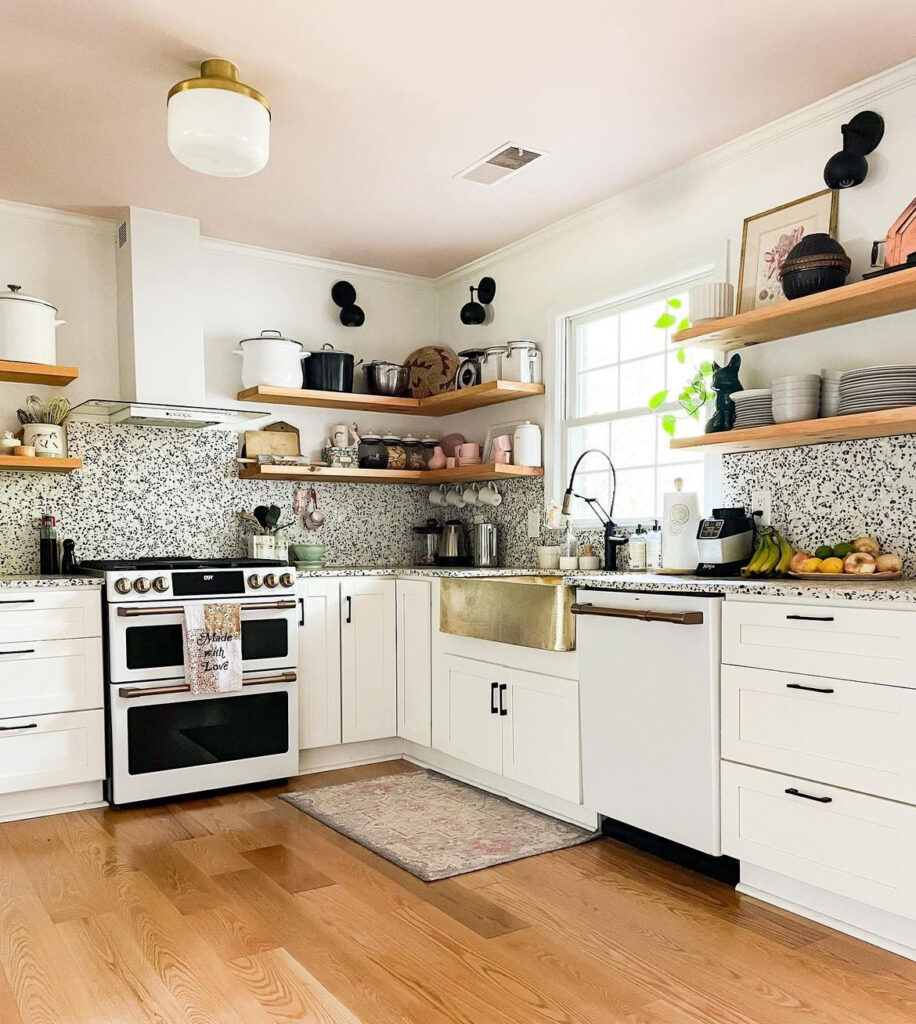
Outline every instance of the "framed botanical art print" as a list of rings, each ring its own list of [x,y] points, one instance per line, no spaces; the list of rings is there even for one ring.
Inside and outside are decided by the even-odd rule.
[[[805,236],[814,233],[826,233],[835,238],[837,223],[838,193],[834,190],[827,189],[753,216],[744,220],[736,313],[742,313],[785,300],[780,277],[780,270],[790,250]]]

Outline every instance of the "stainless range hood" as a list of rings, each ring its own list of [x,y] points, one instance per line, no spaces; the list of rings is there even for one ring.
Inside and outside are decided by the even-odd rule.
[[[131,207],[119,229],[117,254],[118,332],[120,398],[91,399],[75,407],[71,415],[122,424],[200,429],[242,423],[272,415],[270,411],[241,407],[211,407],[206,400],[202,303],[203,299],[199,221],[191,218]]]

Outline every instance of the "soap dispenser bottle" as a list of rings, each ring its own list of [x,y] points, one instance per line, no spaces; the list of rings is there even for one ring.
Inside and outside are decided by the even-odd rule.
[[[661,557],[662,537],[658,520],[653,523],[653,528],[646,534],[646,570],[652,572],[656,572],[660,570],[661,566]]]
[[[629,571],[641,572],[646,570],[647,547],[645,531],[639,523],[635,532],[630,535],[627,546],[627,563]]]

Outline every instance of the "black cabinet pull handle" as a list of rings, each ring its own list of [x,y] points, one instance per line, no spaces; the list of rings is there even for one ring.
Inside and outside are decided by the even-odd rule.
[[[790,684],[786,684],[786,688],[806,691],[827,694],[832,694],[836,691],[832,688],[824,688],[804,685],[796,683],[792,683]]]
[[[352,597],[348,595],[346,598],[347,606],[347,610],[346,623],[348,624],[352,623]]]
[[[792,787],[785,790],[786,794],[812,801],[813,801],[825,804],[832,802],[833,798],[825,796],[816,796],[799,791],[797,788]]]
[[[507,688],[507,684],[499,684],[499,714],[502,716],[507,716],[508,712],[504,705],[504,695]]]
[[[4,605],[23,604],[28,604],[35,603],[35,599],[7,599],[3,600],[0,600],[0,604]]]
[[[0,656],[8,656],[35,653],[35,649],[23,649],[19,650],[0,651]]]
[[[834,616],[812,616],[796,614],[790,614],[785,616],[787,620],[811,621],[822,622],[834,622]]]
[[[499,685],[498,682],[491,682],[490,703],[490,714],[498,714],[499,710],[496,704],[497,693]]]
[[[305,621],[304,598],[299,597],[298,600],[300,611],[299,618],[298,622],[299,626],[305,626]]]
[[[29,729],[35,729],[38,727],[38,723],[31,723],[26,725],[14,726],[0,726],[0,731],[15,731]]]

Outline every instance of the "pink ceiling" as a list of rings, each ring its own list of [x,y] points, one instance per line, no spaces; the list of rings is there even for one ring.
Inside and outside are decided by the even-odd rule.
[[[91,213],[131,204],[199,217],[206,235],[432,276],[437,275],[824,95],[912,56],[916,9],[912,0],[769,0],[765,5],[708,0],[563,0],[113,0],[5,0],[0,33],[0,197]],[[176,163],[165,146],[166,90],[208,56],[225,56],[240,64],[243,79],[267,95],[273,108],[272,154],[267,170],[249,179],[223,180],[197,175]],[[452,178],[464,166],[509,140],[550,151],[549,158],[492,190]]]

